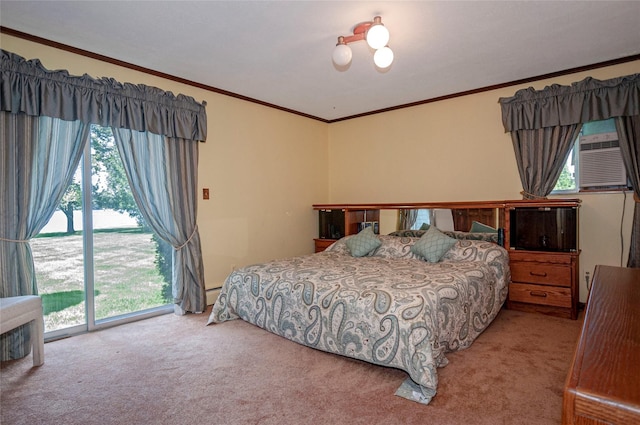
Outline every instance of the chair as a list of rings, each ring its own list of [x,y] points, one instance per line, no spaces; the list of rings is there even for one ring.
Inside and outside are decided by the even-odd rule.
[[[33,366],[41,366],[44,362],[44,327],[42,301],[40,297],[36,295],[31,295],[27,296],[20,296],[0,298],[0,335],[22,325],[30,323],[31,329],[31,339],[33,350]]]

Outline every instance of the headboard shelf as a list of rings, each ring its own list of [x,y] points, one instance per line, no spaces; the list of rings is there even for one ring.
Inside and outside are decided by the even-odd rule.
[[[320,242],[315,243],[324,246],[326,239],[335,239],[348,235],[357,233],[360,229],[363,222],[377,221],[381,232],[387,233],[391,231],[400,230],[398,224],[400,212],[404,210],[427,209],[435,210],[442,209],[447,209],[451,210],[455,230],[468,231],[474,221],[494,227],[504,227],[504,213],[505,201],[455,201],[453,202],[423,202],[401,203],[363,203],[335,204],[314,204],[313,208],[319,211],[319,236]],[[317,245],[317,250],[321,248]]]
[[[332,224],[332,229],[337,229],[335,233],[324,228],[321,222],[319,238],[323,239],[339,237],[359,232],[359,222],[366,221],[376,221],[393,217],[393,210],[399,211],[417,209],[448,209],[452,211],[455,230],[468,231],[474,221],[479,222],[497,228],[506,228],[509,224],[508,211],[515,208],[532,207],[544,208],[549,207],[568,207],[577,206],[581,203],[581,199],[561,199],[526,200],[500,200],[478,201],[387,203],[352,203],[314,204],[312,208],[321,212],[321,216],[331,212],[334,220],[338,219],[339,225]],[[380,223],[381,229],[387,230],[397,224],[385,225]],[[363,212],[366,213],[367,220],[362,219]],[[393,227],[392,231],[398,229]],[[325,219],[325,223],[330,222]]]

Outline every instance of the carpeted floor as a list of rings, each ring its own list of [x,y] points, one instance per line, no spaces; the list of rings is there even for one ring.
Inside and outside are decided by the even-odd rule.
[[[438,394],[429,405],[423,405],[395,396],[394,392],[407,376],[405,372],[348,359],[301,346],[239,320],[205,327],[208,314],[183,316],[167,315],[45,344],[45,365],[33,369],[31,357],[1,364],[0,424],[24,424],[328,424],[560,424],[562,391],[582,322],[527,313],[504,310],[468,350],[448,354],[449,365],[439,370]]]

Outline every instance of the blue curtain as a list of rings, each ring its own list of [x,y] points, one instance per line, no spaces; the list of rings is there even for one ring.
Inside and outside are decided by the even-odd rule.
[[[21,112],[31,116],[47,116],[70,121],[81,121],[86,123],[151,132],[158,134],[195,141],[206,141],[206,126],[207,122],[205,104],[196,102],[193,98],[181,94],[177,95],[157,88],[139,84],[122,83],[110,78],[95,79],[88,75],[72,76],[66,70],[49,71],[37,59],[27,60],[16,54],[0,49],[0,110],[16,113]]]
[[[518,90],[513,97],[498,99],[501,106],[503,124],[506,132],[513,132],[517,130],[528,130],[570,125],[608,119],[614,117],[631,116],[640,115],[640,73],[606,80],[599,80],[589,77],[568,86],[554,84],[541,90],[530,88]]]
[[[206,307],[206,300],[200,238],[196,223],[197,209],[197,178],[198,144],[180,139],[166,137],[147,132],[143,132],[114,128],[113,133],[136,202],[146,222],[160,238],[174,247],[172,285],[175,310],[178,315],[188,312],[203,312]]]
[[[6,297],[37,294],[35,271],[29,240],[38,234],[54,213],[72,179],[82,154],[84,143],[88,140],[89,126],[79,121],[64,121],[56,118],[29,116],[23,113],[15,114],[0,111],[1,127],[0,142],[0,297]],[[24,326],[0,336],[0,359],[5,360],[23,358],[30,353],[29,326]]]
[[[622,152],[623,159],[628,176],[634,191],[634,197],[635,203],[629,253],[627,267],[640,268],[640,115],[628,117],[618,117],[616,120],[616,126]]]
[[[572,124],[531,130],[525,129],[512,131],[511,136],[518,169],[523,189],[521,193],[524,199],[544,199],[551,193],[560,175],[581,128],[583,124]]]
[[[145,163],[152,167],[163,167],[167,158],[181,158],[173,154],[182,149],[192,155],[177,167],[194,167],[188,171],[181,171],[194,185],[197,172],[198,141],[206,141],[207,120],[204,102],[198,103],[191,97],[140,84],[121,83],[109,78],[95,79],[88,75],[72,76],[66,70],[49,71],[37,59],[27,60],[16,54],[0,49],[0,111],[2,115],[0,163],[0,281],[0,297],[37,294],[31,252],[27,240],[37,234],[50,218],[72,178],[92,124],[162,135],[168,147],[163,157],[155,157],[159,162],[153,162],[148,158],[137,160],[133,168]],[[177,248],[174,264],[174,282],[188,282],[173,289],[181,311],[204,311],[204,286],[199,237],[195,223],[195,191],[176,197],[176,189],[169,191],[169,200],[156,206],[150,198],[138,204],[141,210],[164,210],[166,202],[174,209],[178,203],[189,203],[179,206],[174,223],[163,223],[156,228],[167,228],[163,237]],[[2,336],[2,359],[24,357],[29,351],[28,339],[23,330],[18,329],[15,337]],[[186,183],[167,179],[168,185]],[[166,220],[167,215],[160,215],[156,221]],[[160,180],[154,180],[154,185],[161,186]],[[174,165],[167,165],[174,172]],[[147,219],[154,216],[149,212]]]

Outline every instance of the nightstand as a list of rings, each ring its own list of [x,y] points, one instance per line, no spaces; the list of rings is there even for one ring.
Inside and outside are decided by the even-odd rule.
[[[534,251],[510,251],[511,282],[509,286],[508,307],[512,309],[545,313],[573,319],[577,319],[578,290],[577,286],[578,262],[578,253],[550,253]]]
[[[506,307],[511,309],[543,313],[577,320],[579,295],[578,278],[579,241],[578,212],[581,200],[577,199],[536,200],[509,201],[505,207],[505,248],[509,249],[511,279]]]

